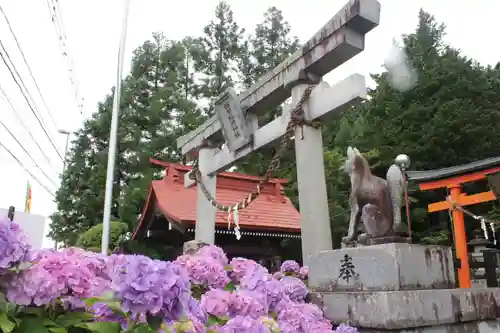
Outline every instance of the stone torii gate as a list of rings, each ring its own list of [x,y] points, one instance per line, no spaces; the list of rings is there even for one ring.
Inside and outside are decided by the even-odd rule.
[[[308,41],[293,55],[261,78],[247,90],[237,95],[232,89],[221,96],[216,104],[217,114],[195,130],[177,139],[177,144],[183,155],[198,156],[198,167],[204,187],[216,199],[216,174],[232,166],[235,162],[262,147],[273,144],[284,136],[292,111],[306,93],[310,91],[310,97],[302,104],[303,116],[305,121],[322,121],[329,120],[366,98],[367,89],[364,76],[355,73],[330,88],[326,82],[321,82],[322,77],[362,51],[365,44],[365,34],[378,25],[380,14],[380,3],[376,0],[351,0]],[[303,260],[306,264],[310,255],[332,248],[331,232],[324,167],[321,127],[304,126],[295,128],[295,145],[300,211]],[[198,185],[196,228],[195,239],[207,243],[214,243],[216,209],[207,199],[202,189]],[[293,100],[281,116],[258,129],[257,117],[269,108],[275,107],[291,96]],[[222,138],[228,145],[222,149],[214,148],[214,143],[221,142]],[[185,178],[185,186],[189,187],[195,183],[188,174]]]

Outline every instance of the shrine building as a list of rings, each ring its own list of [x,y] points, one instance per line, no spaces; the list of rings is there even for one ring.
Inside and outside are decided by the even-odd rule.
[[[237,240],[233,230],[234,224],[228,229],[228,213],[217,211],[216,218],[215,244],[223,248],[229,258],[240,257],[254,259],[274,271],[280,266],[283,260],[292,259],[301,262],[300,225],[300,214],[289,199],[284,193],[284,185],[289,181],[285,179],[272,179],[262,187],[260,196],[246,208],[239,211],[239,220],[241,239]],[[132,238],[145,244],[159,244],[176,248],[176,255],[181,254],[183,243],[194,239],[195,233],[197,193],[196,185],[189,188],[184,188],[184,175],[191,170],[190,166],[150,159],[153,165],[165,168],[164,179],[153,181],[148,193],[147,200],[140,218],[138,226],[134,232]],[[215,196],[219,202],[228,205],[234,204],[249,194],[258,184],[260,177],[246,175],[233,172],[224,172],[217,175],[217,191]]]

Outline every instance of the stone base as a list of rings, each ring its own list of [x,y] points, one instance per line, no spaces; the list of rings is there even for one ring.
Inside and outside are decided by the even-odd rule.
[[[310,258],[309,267],[309,278],[308,283],[311,291],[320,292],[349,291],[382,291],[428,289],[446,289],[455,287],[455,279],[451,248],[447,247],[421,245],[401,243],[388,243],[390,244],[375,245],[353,248],[347,248],[338,250],[324,251]]]
[[[406,243],[410,244],[412,242],[410,238],[401,236],[387,236],[383,237],[369,238],[363,241],[359,240],[355,241],[351,241],[346,243],[342,243],[341,246],[342,249],[347,248],[351,248],[367,246],[384,244],[393,243]]]
[[[383,237],[371,238],[367,239],[364,245],[367,246],[384,244],[393,243],[405,243],[409,244],[411,243],[411,239],[406,237],[394,236],[385,236],[387,237]]]
[[[452,325],[464,323],[494,320],[500,316],[500,288],[487,288],[483,289],[454,289],[394,291],[314,293],[310,295],[311,301],[319,306],[324,312],[326,317],[337,323],[346,323],[359,328],[363,332],[376,332],[380,330],[405,331],[430,326]],[[430,332],[448,332],[438,330]],[[425,332],[419,329],[414,332]],[[465,332],[479,332],[474,330]]]
[[[382,330],[360,329],[359,332],[362,333],[387,333],[391,332],[406,333],[500,333],[500,321],[496,320],[492,320],[490,321],[482,321],[472,322],[450,325],[440,325],[436,326],[424,327],[414,329],[394,330]]]

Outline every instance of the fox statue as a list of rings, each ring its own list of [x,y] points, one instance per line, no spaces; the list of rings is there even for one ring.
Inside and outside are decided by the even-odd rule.
[[[398,166],[394,164],[389,168],[386,176],[386,180],[373,175],[370,170],[369,164],[357,148],[348,147],[347,152],[347,160],[341,169],[349,175],[351,183],[351,191],[349,199],[349,204],[351,212],[348,233],[343,239],[343,243],[348,243],[353,241],[360,222],[362,220],[366,232],[358,237],[358,242],[364,242],[368,239],[389,236],[395,236],[400,229],[401,225],[401,201],[403,192],[404,178],[402,172]]]

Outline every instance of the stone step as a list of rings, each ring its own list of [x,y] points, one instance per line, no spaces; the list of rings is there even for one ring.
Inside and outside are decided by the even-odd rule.
[[[407,333],[500,333],[500,320],[490,320],[488,321],[482,321],[462,323],[458,324],[440,325],[424,327],[414,329],[394,330],[384,330],[360,329],[359,332],[362,333]]]
[[[446,326],[467,323],[473,326],[473,322],[493,320],[500,316],[500,288],[483,288],[481,289],[448,289],[426,290],[386,291],[360,292],[329,292],[311,293],[310,297],[313,303],[317,304],[324,312],[326,317],[335,322],[343,322],[359,328],[361,332],[376,332],[380,330],[415,332],[429,332],[425,330],[415,330],[418,328],[438,326]],[[467,331],[428,331],[433,332],[497,332],[498,324],[495,330],[489,331],[485,328],[480,331],[473,330]]]

